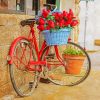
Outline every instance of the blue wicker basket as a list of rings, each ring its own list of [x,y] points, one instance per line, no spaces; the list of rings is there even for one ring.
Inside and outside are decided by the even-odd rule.
[[[48,46],[53,45],[62,45],[67,44],[68,38],[71,30],[69,28],[67,29],[62,29],[50,31],[51,30],[46,30],[41,33],[44,35],[44,39],[46,40]]]

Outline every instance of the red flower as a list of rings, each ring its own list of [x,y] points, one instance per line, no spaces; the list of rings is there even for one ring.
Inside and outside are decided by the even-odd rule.
[[[48,10],[43,9],[42,16],[45,18],[47,18],[48,14],[49,16],[50,11]]]
[[[71,25],[72,19],[68,19],[67,22],[70,26],[70,23]]]
[[[48,27],[47,25],[46,30],[50,30],[51,29],[49,25]]]
[[[54,13],[53,12],[53,16],[54,16],[56,21],[58,21],[62,19],[63,19],[63,14],[58,12]]]
[[[66,27],[70,24],[66,21],[65,20],[64,24]]]
[[[72,16],[69,12],[67,18],[68,19],[72,19]]]
[[[70,8],[67,18],[69,19],[73,19],[74,16],[72,15],[74,15],[72,10]]]
[[[77,20],[73,20],[71,23],[71,25],[72,27],[77,25],[78,23],[78,21]]]
[[[60,20],[59,25],[61,27],[65,26],[64,25],[64,20]]]
[[[67,19],[68,13],[65,11],[63,11],[63,16],[66,20]]]
[[[43,18],[39,18],[39,23],[40,25],[44,25],[45,23],[44,19]]]
[[[72,18],[74,14],[73,13],[72,9],[69,9],[69,13]]]
[[[48,25],[50,28],[54,28],[55,26],[54,22],[51,20],[48,21]]]
[[[64,24],[66,27],[71,24],[72,20],[73,19],[68,19],[68,20],[64,22]]]
[[[45,30],[45,29],[44,25],[38,25],[37,28],[41,31]]]
[[[53,17],[54,16],[56,21],[60,20],[59,19],[58,13],[53,13]]]
[[[49,12],[51,11],[47,10],[44,9],[42,13],[42,15],[38,20],[38,27],[37,27],[40,31],[47,30],[58,29],[72,27],[77,25],[78,23],[78,21],[77,21],[75,16],[74,15],[72,10],[70,8],[69,12],[64,11],[62,12],[57,12],[51,13]]]
[[[57,22],[56,21],[55,26],[59,26],[59,22]]]
[[[73,19],[76,19],[75,15],[74,17],[73,15]]]
[[[62,20],[63,18],[63,14],[62,13],[58,13],[59,20]]]

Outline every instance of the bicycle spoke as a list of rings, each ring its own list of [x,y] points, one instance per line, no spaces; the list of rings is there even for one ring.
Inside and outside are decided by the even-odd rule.
[[[26,61],[26,57],[25,55],[26,47],[28,46],[22,47],[22,43],[20,43],[20,47],[22,48],[22,54],[21,59],[25,58]]]
[[[10,73],[11,81],[15,90],[18,95],[23,96],[27,96],[31,94],[32,94],[33,90],[34,90],[36,85],[38,81],[36,80],[38,80],[38,76],[36,74],[38,73],[34,70],[35,71],[29,71],[28,67],[30,67],[29,63],[31,59],[32,60],[34,60],[35,61],[37,57],[36,56],[34,52],[36,51],[33,52],[34,49],[32,47],[29,41],[25,39],[22,38],[22,39],[17,42],[15,47],[14,49],[13,58],[12,56],[13,62],[10,66],[12,66],[8,68],[10,68]],[[31,84],[30,86],[30,82],[33,82],[32,86]],[[35,68],[37,67],[35,66],[34,66]]]
[[[54,58],[50,57],[49,56],[47,60],[46,58],[47,64],[48,78],[51,82],[52,82],[56,84],[61,85],[73,86],[78,84],[82,82],[86,79],[89,74],[91,67],[90,60],[88,55],[79,45],[72,43],[68,43],[64,48],[60,46],[57,47],[56,45],[54,50],[53,49],[52,47],[52,51],[54,51],[55,49],[55,54],[56,56]],[[82,65],[81,66],[77,65],[75,69],[74,65],[70,62],[68,61],[70,60],[65,60],[65,58],[63,58],[63,52],[65,47],[68,48],[68,47],[73,48],[75,48],[77,50],[81,50],[84,54],[85,58],[84,56],[85,59]],[[46,57],[45,55],[46,55],[50,54],[50,50],[49,52],[47,52],[48,48],[49,47],[45,48],[42,56],[43,61]],[[77,73],[75,72],[78,67],[80,67],[80,70],[78,70],[79,72]],[[75,70],[74,72],[76,73],[73,73],[73,72],[74,69]],[[70,72],[71,70],[71,74]],[[73,59],[72,60],[73,62]],[[73,67],[73,70],[72,69]]]
[[[18,60],[16,61],[19,61],[21,65],[22,63],[25,67],[27,65],[25,64],[24,63],[21,58],[20,60],[18,57],[14,57]]]

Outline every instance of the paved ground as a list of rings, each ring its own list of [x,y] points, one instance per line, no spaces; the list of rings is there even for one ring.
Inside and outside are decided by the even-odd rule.
[[[15,97],[15,99],[13,100],[100,100],[100,59],[99,61],[100,57],[100,52],[98,52],[90,54],[92,65],[92,70],[89,76],[84,82],[77,86],[69,87],[60,86],[52,84],[46,84],[40,83],[38,87],[35,91],[32,96],[26,97],[25,98]],[[4,99],[7,100],[9,99]],[[11,100],[10,98],[9,100]]]
[[[45,84],[40,84],[36,90],[31,97],[19,98],[14,99],[17,100],[100,100],[100,71],[96,71],[98,72],[92,72],[86,81],[85,81],[81,84],[77,86],[71,87],[64,87],[55,85]]]
[[[95,52],[97,53],[94,53],[90,55],[92,63],[92,70],[89,76],[84,82],[77,86],[71,87],[67,87],[59,86],[51,84],[45,84],[41,83],[33,94],[32,96],[23,98],[17,98],[13,100],[100,100],[100,59],[99,61],[100,57],[100,52]]]

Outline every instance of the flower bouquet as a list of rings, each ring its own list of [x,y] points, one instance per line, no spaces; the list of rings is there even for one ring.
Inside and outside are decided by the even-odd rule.
[[[72,10],[70,8],[69,12],[65,11],[61,12],[59,11],[55,12],[51,12],[48,10],[44,9],[42,12],[42,14],[40,18],[38,20],[38,24],[37,28],[41,31],[42,31],[42,32],[47,43],[47,45],[58,45],[67,44],[68,37],[73,27],[77,25],[78,23],[78,21],[77,21],[75,16],[74,15]]]

